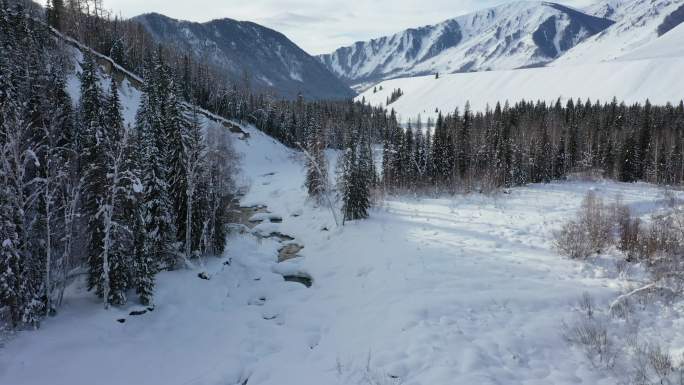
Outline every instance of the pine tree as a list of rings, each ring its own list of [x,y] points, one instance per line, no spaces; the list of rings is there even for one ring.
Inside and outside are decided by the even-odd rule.
[[[104,233],[104,226],[100,210],[105,204],[105,198],[107,187],[107,164],[106,155],[111,151],[108,131],[103,120],[103,109],[104,101],[100,87],[95,60],[92,54],[86,54],[82,65],[83,71],[81,75],[81,92],[79,112],[80,116],[80,123],[79,139],[82,153],[81,157],[84,176],[85,176],[84,197],[85,210],[88,221],[89,246],[88,251],[88,286],[89,290],[96,289],[97,296],[103,296],[109,287],[109,280],[108,264],[102,260]]]
[[[174,218],[177,231],[177,239],[185,239],[188,207],[187,195],[188,187],[187,155],[185,145],[187,140],[189,124],[185,115],[185,108],[181,101],[181,88],[170,68],[161,62],[157,67],[160,72],[158,83],[158,95],[160,102],[161,124],[159,133],[166,136],[166,148],[162,154],[167,158],[169,182],[169,193],[172,204],[172,210],[171,214]]]
[[[203,140],[201,122],[196,108],[193,108],[184,145],[184,161],[185,165],[187,186],[186,193],[186,212],[185,216],[186,220],[185,229],[185,255],[188,260],[191,258],[193,249],[199,249],[199,242],[195,242],[193,238],[193,234],[199,234],[202,226],[202,221],[199,215],[202,211],[201,208],[207,204],[200,201],[206,196],[201,185],[203,176],[202,174],[206,165],[206,149]]]
[[[639,159],[639,155],[638,144],[632,135],[628,135],[625,140],[622,150],[621,162],[622,166],[620,173],[620,180],[624,182],[636,182],[639,178],[641,163]]]
[[[343,215],[345,221],[352,220],[364,219],[368,217],[368,210],[370,206],[370,193],[369,189],[371,176],[368,175],[371,168],[370,163],[372,159],[369,153],[367,143],[363,139],[365,135],[359,135],[359,132],[355,130],[352,134],[348,142],[347,147],[343,156],[343,169],[341,177],[342,192],[343,198]]]
[[[470,134],[471,136],[472,123],[470,107],[469,103],[466,103],[458,139],[458,152],[457,157],[459,178],[464,181],[467,177],[467,173],[470,168],[470,163],[471,151],[470,147],[471,141]]]
[[[318,204],[322,203],[328,185],[327,164],[325,156],[325,142],[324,131],[317,115],[310,114],[308,125],[308,138],[305,149],[308,153],[307,160],[307,173],[305,182],[309,196],[314,199]]]
[[[63,22],[65,15],[65,9],[63,0],[48,0],[46,13],[47,15],[47,20],[49,25],[59,31],[62,31],[63,26]]]
[[[25,269],[22,265],[22,261],[20,249],[19,236],[17,232],[15,221],[18,215],[14,211],[14,207],[11,201],[10,195],[15,193],[9,188],[9,184],[5,174],[0,167],[0,177],[2,177],[2,186],[0,186],[0,302],[8,307],[10,319],[13,327],[17,327],[23,320],[24,309],[26,305],[27,295],[23,290],[21,282],[24,280],[23,273]],[[6,164],[3,152],[0,156],[3,160],[3,164]]]
[[[153,68],[149,63],[145,73],[145,85],[136,117],[136,127],[138,139],[139,155],[142,159],[138,177],[142,186],[142,198],[140,202],[143,210],[143,215],[145,239],[144,253],[154,262],[154,266],[149,266],[146,271],[154,271],[158,268],[165,267],[171,269],[175,269],[177,252],[175,218],[172,211],[172,203],[168,181],[170,176],[169,166],[167,161],[168,149],[167,135],[161,123],[163,114],[162,106],[158,103],[161,98],[158,94],[158,90],[164,90],[163,84],[157,84],[157,80],[153,74]]]
[[[127,303],[126,291],[130,285],[129,263],[131,259],[130,250],[131,246],[129,225],[132,221],[131,212],[125,209],[130,205],[127,201],[131,199],[131,187],[137,182],[131,169],[128,131],[124,128],[116,81],[112,79],[110,83],[110,89],[105,108],[105,124],[107,132],[108,153],[105,158],[106,180],[106,189],[103,204],[99,211],[103,221],[103,249],[102,253],[103,267],[103,280],[109,285],[102,291],[106,304],[121,305]]]

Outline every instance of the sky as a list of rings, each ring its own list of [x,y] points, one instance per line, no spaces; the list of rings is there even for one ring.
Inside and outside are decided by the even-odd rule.
[[[103,0],[105,7],[124,17],[130,17],[149,12],[158,12],[174,18],[202,22],[220,18],[228,18],[251,21],[281,32],[310,54],[329,53],[340,47],[350,45],[356,42],[395,33],[407,28],[416,27],[435,23],[480,9],[502,4],[513,0],[192,0],[188,1],[172,0]],[[562,0],[557,2],[579,7],[589,4],[590,0]]]

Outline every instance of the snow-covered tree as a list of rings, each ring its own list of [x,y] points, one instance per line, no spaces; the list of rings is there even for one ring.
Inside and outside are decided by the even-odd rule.
[[[206,165],[206,147],[204,141],[199,114],[196,107],[191,110],[191,115],[188,126],[188,131],[184,141],[184,150],[183,155],[184,167],[186,174],[185,178],[186,184],[185,217],[186,221],[185,226],[185,259],[190,260],[192,256],[194,242],[193,241],[193,230],[197,229],[194,209],[198,202],[196,193],[202,180],[204,168]]]
[[[318,203],[322,203],[328,187],[327,161],[325,155],[325,138],[323,128],[319,118],[316,114],[310,112],[308,126],[308,136],[305,150],[308,152],[307,161],[306,185],[309,197],[313,199]]]
[[[342,159],[341,189],[343,204],[342,210],[345,221],[350,220],[364,219],[368,217],[368,210],[370,206],[370,186],[373,176],[370,174],[372,169],[372,156],[369,150],[368,142],[364,140],[365,135],[361,134],[357,131],[353,131]]]

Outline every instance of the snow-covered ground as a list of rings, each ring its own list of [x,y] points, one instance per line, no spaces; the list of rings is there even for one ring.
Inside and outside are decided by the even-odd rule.
[[[263,223],[255,228],[264,232],[276,231],[293,236],[304,247],[298,258],[277,264],[278,241],[240,233],[231,237],[224,256],[208,260],[200,270],[168,272],[159,275],[154,310],[134,317],[128,313],[141,308],[133,302],[125,308],[105,311],[92,293],[85,293],[81,282],[72,287],[58,315],[45,321],[40,330],[19,333],[0,350],[0,384],[17,385],[119,385],[124,384],[205,385],[254,385],[313,384],[614,384],[615,380],[590,365],[579,350],[567,346],[560,332],[562,321],[575,317],[577,300],[585,290],[603,305],[630,286],[628,281],[618,278],[610,264],[586,264],[561,258],[551,247],[551,232],[575,212],[587,190],[592,189],[609,200],[618,195],[643,216],[657,209],[661,191],[649,185],[600,182],[558,183],[517,188],[496,196],[472,195],[438,199],[390,199],[371,213],[371,219],[336,228],[330,212],[307,202],[303,185],[304,170],[301,157],[253,128],[245,127],[251,138],[234,142],[237,150],[243,154],[241,182],[250,186],[242,204],[265,204],[272,213],[283,218],[282,223]],[[281,274],[304,273],[314,278],[312,287],[284,281]],[[199,271],[207,271],[210,280],[197,278]]]

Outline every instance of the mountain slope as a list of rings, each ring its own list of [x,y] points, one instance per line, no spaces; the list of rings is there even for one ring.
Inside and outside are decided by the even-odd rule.
[[[564,101],[568,98],[608,102],[614,97],[628,103],[643,102],[648,98],[655,104],[677,103],[684,98],[684,79],[681,75],[681,70],[684,66],[684,56],[664,58],[602,62],[561,67],[557,66],[511,70],[452,74],[435,79],[431,76],[392,79],[380,83],[382,90],[375,93],[370,89],[356,98],[364,98],[373,105],[384,105],[389,94],[396,88],[401,88],[403,96],[389,106],[397,112],[403,120],[414,119],[420,114],[423,119],[436,116],[436,110],[447,112],[458,108],[462,109],[469,101],[473,110],[483,111],[488,104],[491,108],[498,102],[527,100],[555,102],[560,96]]]
[[[627,60],[648,59],[672,57],[684,57],[684,24],[680,24],[659,38],[617,59],[620,60]]]
[[[643,46],[653,41],[675,27],[684,20],[684,0],[604,0],[587,8],[586,12],[599,17],[609,17],[617,22],[601,33],[592,36],[570,50],[551,64],[556,66],[581,64],[615,59]]]
[[[353,92],[316,60],[280,33],[251,22],[244,22],[227,19],[214,20],[206,23],[197,23],[173,19],[160,14],[153,13],[138,16],[132,19],[141,23],[152,35],[156,40],[174,45],[202,60],[206,60],[229,74],[237,81],[241,81],[247,76],[252,87],[274,91],[285,98],[294,98],[301,92],[306,98],[323,99],[336,99],[353,97]]]
[[[611,20],[588,15],[573,9],[553,3],[539,2],[516,2],[454,18],[438,24],[404,31],[394,35],[357,43],[352,46],[340,48],[333,53],[317,57],[332,71],[349,84],[354,85],[402,76],[414,76],[437,72],[447,73],[504,69],[538,65],[553,60],[585,39],[604,30],[612,24]]]

